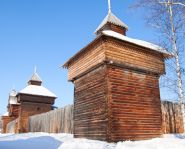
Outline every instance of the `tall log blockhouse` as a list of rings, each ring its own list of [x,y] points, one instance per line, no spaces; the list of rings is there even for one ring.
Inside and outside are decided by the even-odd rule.
[[[130,38],[125,35],[128,30],[128,26],[124,23],[113,14],[109,8],[108,14],[103,21],[95,31],[96,37],[95,39],[66,62],[63,67],[68,69],[68,80],[73,82],[75,87],[74,96],[74,136],[77,138],[83,138],[96,139],[105,141],[114,142],[125,140],[135,140],[148,139],[160,136],[161,134],[161,110],[159,86],[159,77],[165,73],[165,67],[164,60],[171,57],[171,54],[164,49],[158,46],[148,42]]]

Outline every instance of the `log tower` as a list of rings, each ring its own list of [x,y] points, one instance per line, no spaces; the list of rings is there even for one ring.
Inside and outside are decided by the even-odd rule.
[[[151,43],[127,37],[126,34],[128,27],[109,10],[108,14],[103,21],[95,31],[96,38],[66,62],[63,67],[68,69],[68,80],[73,82],[75,87],[74,96],[74,136],[77,138],[84,138],[95,139],[112,142],[127,140],[137,140],[148,139],[160,136],[161,134],[161,109],[159,85],[159,77],[165,73],[164,59],[172,57],[165,49]]]
[[[17,96],[16,98],[17,93],[15,89],[14,89],[10,92],[9,96],[7,110],[6,114],[3,116],[2,117],[3,129],[2,133],[7,133],[7,127],[8,123],[18,118],[20,110],[20,105],[17,101]]]
[[[18,121],[18,129],[17,127],[18,132],[23,133],[24,131],[24,133],[29,131],[29,125],[28,121],[29,117],[34,115],[44,113],[52,110],[52,105],[54,104],[56,97],[57,99],[56,95],[44,87],[42,85],[42,81],[36,71],[35,71],[31,78],[28,82],[28,86],[20,91],[17,95],[18,102],[20,103],[20,109]]]

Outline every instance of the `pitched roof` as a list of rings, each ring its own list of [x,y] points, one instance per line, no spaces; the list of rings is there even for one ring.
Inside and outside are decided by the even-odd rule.
[[[9,112],[7,112],[2,115],[4,116],[9,116]]]
[[[151,50],[156,51],[160,53],[164,54],[165,57],[171,57],[172,55],[173,54],[169,52],[165,49],[159,46],[152,43],[141,40],[130,38],[121,34],[118,33],[111,30],[105,30],[107,31],[102,31],[102,34],[107,36],[111,37],[124,41],[134,44],[139,46],[144,47]]]
[[[126,28],[128,31],[128,26],[124,23],[118,18],[110,11],[107,15],[102,22],[95,31],[96,34],[104,25],[108,23],[112,23],[112,24],[120,26]]]
[[[16,90],[14,89],[10,92],[9,96],[11,96],[15,97],[17,94]]]
[[[44,87],[42,86],[32,85],[28,85],[28,86],[19,92],[19,95],[21,93],[22,94],[35,95],[39,96],[52,97],[56,98],[57,96],[53,93]]]
[[[34,81],[41,82],[43,81],[41,79],[37,73],[38,72],[34,72],[34,73],[31,78],[30,81]]]
[[[15,89],[13,89],[9,95],[9,104],[19,104],[17,101],[17,96],[16,98],[17,93]]]

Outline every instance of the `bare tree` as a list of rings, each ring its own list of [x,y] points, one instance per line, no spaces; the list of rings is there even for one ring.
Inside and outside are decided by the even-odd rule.
[[[143,8],[149,12],[145,13],[147,14],[146,19],[147,23],[156,29],[157,29],[160,36],[160,39],[161,45],[169,51],[173,53],[174,57],[173,59],[167,61],[167,66],[168,76],[164,77],[162,85],[168,88],[176,94],[177,94],[178,99],[181,106],[181,109],[183,117],[185,118],[184,105],[184,90],[183,81],[184,77],[185,69],[182,67],[185,62],[184,63],[185,35],[185,1],[183,0],[137,0],[137,4],[135,6],[143,7]],[[184,119],[184,123],[185,125],[185,121]],[[185,126],[184,124],[184,128],[185,130]]]

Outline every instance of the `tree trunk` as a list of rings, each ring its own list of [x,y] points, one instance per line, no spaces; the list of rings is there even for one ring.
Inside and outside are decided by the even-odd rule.
[[[178,88],[178,92],[179,100],[181,108],[182,116],[183,116],[184,128],[185,130],[185,122],[184,117],[185,119],[184,104],[184,100],[183,87],[181,73],[181,69],[179,59],[179,51],[177,47],[176,36],[174,25],[173,15],[172,2],[169,0],[168,1],[168,10],[170,17],[171,26],[172,36],[172,42],[174,54],[176,62],[176,67],[178,68],[176,68],[178,80],[177,84]]]

